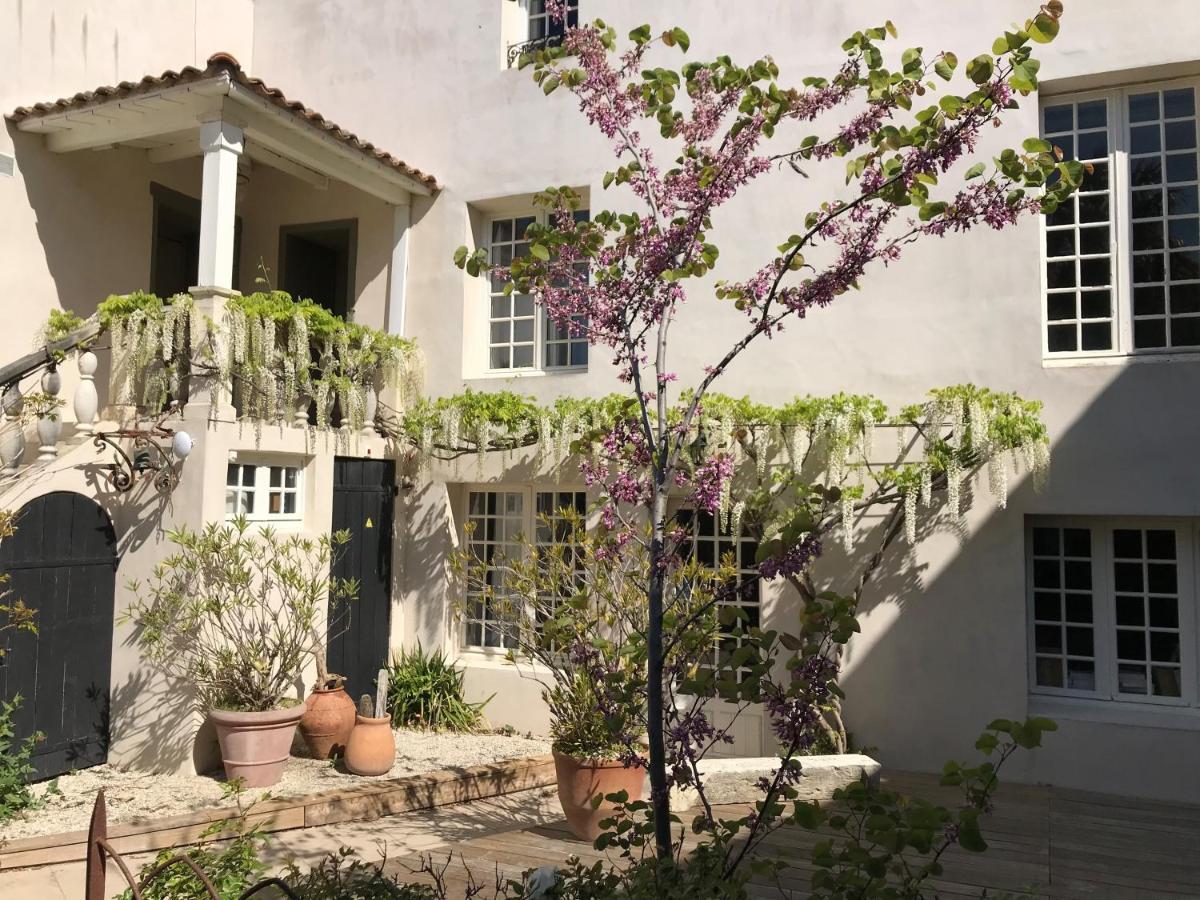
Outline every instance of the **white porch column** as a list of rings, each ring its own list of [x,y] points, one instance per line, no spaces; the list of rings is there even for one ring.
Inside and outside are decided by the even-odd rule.
[[[406,286],[409,250],[409,233],[411,218],[411,206],[406,203],[393,206],[393,246],[391,255],[388,299],[387,332],[396,335],[404,335],[406,326]]]
[[[243,130],[228,121],[219,119],[201,123],[200,142],[203,155],[203,169],[199,250],[198,286],[232,290],[238,160],[244,148]]]

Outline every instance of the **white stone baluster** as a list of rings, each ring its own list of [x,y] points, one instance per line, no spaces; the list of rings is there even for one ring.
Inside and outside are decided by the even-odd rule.
[[[23,423],[21,415],[23,402],[19,387],[15,382],[5,387],[0,404],[3,408],[3,423],[0,427],[0,460],[3,464],[0,474],[7,475],[15,475],[18,471],[26,445]]]
[[[36,427],[39,441],[39,454],[36,460],[45,462],[54,460],[58,454],[57,443],[62,429],[61,412],[56,409],[46,415],[39,417]],[[61,374],[55,369],[49,369],[42,375],[41,384],[44,393],[56,397],[61,389]]]
[[[362,432],[364,436],[373,437],[376,433],[376,419],[378,408],[378,394],[376,388],[373,384],[367,384],[364,390],[364,421]]]
[[[80,380],[75,392],[73,404],[77,425],[77,430],[81,433],[90,435],[93,431],[98,409],[98,394],[94,381],[94,377],[98,364],[98,359],[92,351],[86,350],[78,353],[77,360]]]

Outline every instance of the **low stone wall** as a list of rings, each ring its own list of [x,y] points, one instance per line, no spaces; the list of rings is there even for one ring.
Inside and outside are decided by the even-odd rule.
[[[249,821],[263,824],[265,831],[279,831],[352,821],[363,821],[406,812],[497,796],[557,784],[553,757],[547,754],[458,769],[443,770],[390,779],[375,780],[353,787],[308,796],[277,800],[256,805]],[[202,810],[177,816],[111,826],[108,831],[110,844],[123,855],[199,842],[202,833],[214,823],[233,819],[234,809],[224,808]],[[0,846],[0,871],[86,860],[88,831],[82,830],[11,841]]]
[[[713,805],[722,804],[750,803],[763,798],[757,783],[764,777],[770,778],[779,768],[780,760],[777,756],[754,758],[716,758],[703,760],[699,767],[708,801]],[[809,755],[793,758],[801,771],[801,779],[794,785],[801,800],[829,800],[836,789],[865,778],[874,785],[878,784],[881,765],[872,758],[861,754]],[[689,808],[697,801],[695,790],[676,791],[672,797],[672,809],[681,811]]]

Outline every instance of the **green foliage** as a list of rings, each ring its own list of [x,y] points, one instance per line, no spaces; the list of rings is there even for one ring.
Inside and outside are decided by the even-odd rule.
[[[9,587],[10,576],[8,572],[1,572],[0,577],[0,638],[8,631],[22,631],[37,634],[36,611],[27,606],[21,598],[12,599]],[[14,514],[9,510],[0,510],[0,541],[12,537],[16,531]],[[0,662],[7,652],[6,641],[0,641]]]
[[[343,847],[338,852],[329,854],[307,872],[303,872],[295,863],[289,865],[283,875],[283,880],[303,900],[408,900],[435,900],[440,896],[432,887],[402,884],[397,877],[384,873],[382,864],[367,863],[357,857],[351,849]]]
[[[403,650],[393,658],[389,672],[389,702],[393,724],[402,727],[458,732],[474,732],[483,725],[482,711],[488,701],[469,703],[464,698],[464,673],[449,662],[441,650],[428,654],[419,644],[415,650]]]
[[[810,831],[823,826],[835,835],[813,845],[812,862],[817,868],[812,877],[813,896],[846,897],[914,898],[922,896],[926,881],[944,874],[940,860],[946,849],[956,844],[973,854],[987,850],[980,819],[991,809],[1000,767],[1018,748],[1031,749],[1040,745],[1042,734],[1056,730],[1056,724],[1045,718],[1034,718],[1021,722],[995,720],[975,743],[985,758],[974,766],[952,761],[944,767],[941,784],[962,789],[962,805],[954,810],[922,799],[908,799],[894,792],[861,782],[835,792],[833,804],[826,808],[814,803],[796,802],[789,818]]]
[[[153,876],[151,881],[139,891],[143,900],[211,900],[211,896],[190,867],[180,861],[170,862],[173,856],[181,852],[201,869],[217,889],[219,900],[239,900],[244,892],[266,874],[268,867],[261,857],[271,839],[262,822],[251,826],[249,817],[257,803],[269,799],[269,793],[243,806],[243,785],[239,779],[222,786],[225,796],[237,798],[238,814],[233,820],[215,822],[202,833],[203,844],[184,850],[166,848],[139,870],[138,881]],[[133,892],[128,889],[119,896],[119,900],[133,900]]]
[[[27,395],[23,398],[22,417],[33,420],[44,419],[58,421],[58,411],[65,406],[65,400],[55,395],[44,392],[38,392]]]
[[[30,790],[29,781],[37,774],[30,760],[37,745],[44,737],[39,732],[20,740],[16,738],[13,720],[21,704],[21,697],[17,695],[10,701],[0,700],[0,825],[8,821],[23,811],[37,807],[40,803],[39,798]]]
[[[307,655],[325,646],[326,603],[345,604],[357,596],[358,582],[331,576],[331,561],[350,538],[345,531],[313,538],[292,534],[280,537],[272,528],[253,529],[244,516],[227,523],[210,523],[198,532],[183,528],[167,533],[177,550],[157,565],[147,584],[130,583],[135,598],[120,619],[136,626],[135,642],[148,659],[192,688],[202,709],[258,711],[278,708],[299,676]]]
[[[311,299],[294,299],[286,292],[270,290],[229,297],[222,322],[212,322],[198,315],[189,293],[165,299],[143,292],[110,296],[96,310],[102,326],[111,332],[114,352],[113,381],[114,395],[152,407],[160,407],[170,393],[180,397],[183,376],[193,372],[215,375],[231,383],[244,417],[272,421],[290,420],[302,397],[317,401],[318,425],[326,428],[332,400],[340,399],[343,415],[355,429],[363,427],[367,390],[398,384],[411,394],[419,380],[419,355],[414,341],[342,319]]]
[[[572,676],[558,678],[543,691],[551,716],[550,732],[553,748],[562,754],[581,759],[616,759],[625,748],[614,734],[609,721],[597,703],[596,691],[584,672],[574,672]]]
[[[50,345],[66,338],[73,332],[86,325],[86,320],[69,310],[57,309],[51,309],[46,322],[38,333],[38,345]],[[54,350],[51,355],[56,362],[60,362],[65,358],[66,354],[63,350]],[[92,340],[80,344],[80,348],[85,348]]]

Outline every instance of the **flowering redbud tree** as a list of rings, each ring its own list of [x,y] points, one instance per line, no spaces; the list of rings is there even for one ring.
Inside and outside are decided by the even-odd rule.
[[[709,514],[719,513],[735,473],[736,449],[731,442],[702,440],[711,390],[733,361],[758,341],[777,340],[788,323],[835,302],[869,273],[895,262],[916,242],[979,228],[1004,229],[1026,216],[1053,211],[1081,184],[1085,169],[1035,137],[990,159],[975,159],[979,137],[1036,90],[1039,65],[1031,49],[1056,37],[1063,4],[1050,0],[1030,19],[961,67],[954,53],[905,49],[894,65],[880,47],[896,34],[891,23],[857,32],[844,42],[845,59],[836,72],[788,86],[769,56],[742,65],[725,56],[669,68],[657,64],[658,44],[687,54],[690,40],[680,27],[655,34],[647,24],[635,29],[622,49],[614,30],[602,21],[567,29],[561,43],[521,57],[544,92],[569,90],[587,120],[609,140],[616,162],[602,184],[631,194],[631,212],[602,211],[577,222],[578,197],[569,189],[549,189],[541,198],[551,211],[548,223],[529,226],[530,254],[505,267],[490,266],[485,250],[459,249],[455,261],[471,275],[485,273],[508,291],[532,295],[554,324],[609,348],[620,378],[629,385],[629,404],[599,440],[602,453],[583,467],[586,481],[604,494],[602,522],[621,541],[641,542],[645,551],[647,721],[655,848],[663,860],[673,854],[669,808],[669,733],[681,727],[668,707],[671,640],[663,626],[675,567],[687,556],[688,529],[671,511],[672,500]],[[845,169],[846,188],[797,212],[796,225],[750,274],[709,283],[721,252],[710,236],[716,216],[749,182],[787,176],[826,163]],[[672,362],[672,327],[704,292],[742,312],[745,324],[694,386],[681,391]],[[820,550],[819,523],[795,515],[771,535],[759,570],[800,583]],[[782,504],[849,518],[873,488],[822,487],[815,502],[810,488],[793,482],[751,511],[763,522],[779,525]],[[764,704],[786,746],[790,728],[812,728],[811,698],[783,695]],[[973,447],[944,441],[940,429],[930,437],[946,490],[957,488]],[[895,477],[882,488],[897,500],[895,522],[912,510],[924,490],[921,473]],[[969,416],[971,396],[962,396],[938,417]],[[784,126],[813,133],[777,149]],[[552,15],[563,16],[564,3],[547,0]]]

